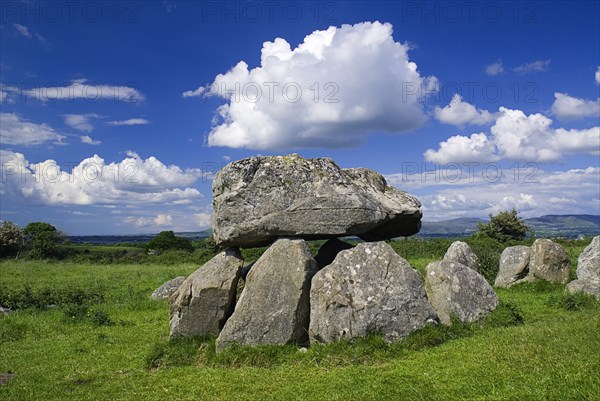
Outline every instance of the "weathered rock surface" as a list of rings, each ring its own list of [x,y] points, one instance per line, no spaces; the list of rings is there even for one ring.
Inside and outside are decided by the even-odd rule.
[[[590,244],[585,248],[579,256],[576,273],[578,279],[600,279],[600,236],[595,236],[592,240]]]
[[[0,316],[7,316],[15,312],[11,310],[11,309],[0,306]]]
[[[531,279],[540,279],[548,281],[566,284],[569,280],[570,264],[568,256],[561,245],[557,244],[550,240],[546,239],[537,239],[532,246],[529,267]]]
[[[426,267],[425,288],[428,299],[436,311],[441,322],[447,325],[451,324],[451,316],[455,316],[462,322],[469,323],[479,321],[496,308],[498,301],[497,295],[481,274],[459,263],[453,261],[443,260],[439,262],[432,262]]]
[[[213,182],[213,204],[212,227],[215,241],[220,245],[246,247],[266,244],[280,237],[298,237],[306,239],[323,239],[351,235],[356,235],[367,241],[377,241],[395,237],[413,235],[419,231],[421,224],[421,204],[414,196],[389,186],[380,174],[364,168],[342,169],[330,158],[305,159],[295,154],[286,156],[248,158],[228,164],[215,175]]]
[[[214,257],[188,277],[174,294],[170,298],[170,337],[187,336],[217,335],[232,312],[234,306],[237,286],[243,264],[243,260],[238,249],[230,248]]]
[[[517,283],[526,280],[529,273],[529,268],[531,249],[527,246],[512,246],[504,249],[500,258],[499,269],[494,285],[498,287],[508,288]]]
[[[600,301],[600,236],[596,236],[588,246],[583,251],[578,257],[577,274],[577,280],[570,282],[567,286],[567,291],[572,293],[579,292],[583,292],[593,296]]]
[[[479,272],[479,260],[476,254],[475,254],[467,243],[460,241],[454,241],[448,249],[443,258],[445,260],[454,261],[466,266],[478,272]]]
[[[352,339],[374,333],[381,333],[386,340],[392,342],[403,338],[436,318],[436,314],[426,297],[421,276],[385,242],[362,243],[351,249],[342,251],[338,254],[333,263],[319,271],[313,278],[310,296],[311,318],[309,331],[312,342],[331,342],[345,338]]]
[[[216,342],[217,350],[221,350],[234,342],[243,345],[306,343],[308,338],[309,304],[310,281],[318,268],[305,241],[301,240],[279,239],[255,262],[246,278],[245,286],[233,313],[223,328]]]
[[[151,298],[156,299],[167,299],[181,286],[186,277],[180,276],[166,282],[155,290],[151,295]]]
[[[333,238],[324,243],[319,249],[318,253],[315,257],[319,270],[328,265],[332,263],[335,259],[338,253],[344,250],[353,248],[353,245],[340,240],[336,238]]]

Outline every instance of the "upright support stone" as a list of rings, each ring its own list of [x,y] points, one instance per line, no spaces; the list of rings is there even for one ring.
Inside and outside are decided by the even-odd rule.
[[[196,336],[217,335],[233,311],[237,286],[243,264],[243,260],[238,249],[231,248],[220,253],[190,275],[170,298],[170,337],[187,336]]]
[[[310,252],[307,244],[304,240],[279,239],[253,265],[246,278],[246,283],[233,314],[225,325],[216,342],[218,352],[233,343],[244,345],[252,345],[306,343],[308,338],[310,280],[317,270],[317,265]]]
[[[426,297],[421,276],[385,242],[362,243],[351,249],[341,251],[332,263],[317,273],[312,280],[311,297],[311,313],[310,330],[311,342],[323,342],[328,343],[343,339],[353,339],[371,334],[380,334],[389,342],[400,340],[437,317]]]

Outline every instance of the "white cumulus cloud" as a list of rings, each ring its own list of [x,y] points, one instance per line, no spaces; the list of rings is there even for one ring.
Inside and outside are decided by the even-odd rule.
[[[246,62],[241,61],[226,73],[217,75],[212,84],[184,93],[183,97],[202,96],[217,96],[227,99],[227,103],[220,107],[207,141],[209,146],[226,146],[235,148],[268,149],[353,146],[361,142],[367,134],[376,131],[395,133],[407,131],[419,127],[426,121],[421,102],[423,91],[429,90],[437,80],[433,77],[423,78],[417,70],[417,65],[408,59],[409,46],[393,40],[391,23],[366,22],[353,25],[344,25],[314,32],[304,38],[303,42],[293,49],[285,39],[279,38],[263,43],[260,66],[250,70]]]
[[[490,123],[495,119],[495,115],[486,110],[478,109],[467,102],[462,101],[462,97],[458,94],[455,94],[449,104],[443,108],[437,107],[434,110],[434,115],[436,119],[444,123],[459,126],[463,126],[468,124],[475,125],[484,125]]]
[[[27,121],[22,119],[15,113],[0,113],[0,143],[10,145],[14,145],[33,146],[42,144],[48,142],[55,144],[61,144],[65,137],[57,132],[51,127],[45,123],[39,124]]]
[[[598,85],[600,85],[600,66],[599,66],[596,71],[595,76],[595,80]]]
[[[56,205],[136,204],[145,203],[163,203],[189,199],[197,199],[203,197],[197,189],[188,187],[201,178],[201,171],[197,169],[182,169],[176,165],[167,166],[153,156],[143,159],[133,152],[128,152],[128,157],[119,162],[106,163],[101,157],[95,155],[78,163],[59,163],[51,159],[38,163],[30,163],[23,154],[5,150],[0,150],[4,167],[0,191],[4,195],[35,204]]]
[[[101,141],[97,140],[95,140],[89,136],[85,135],[80,137],[82,143],[83,143],[91,145],[97,145],[101,144]]]
[[[558,118],[562,120],[577,119],[594,116],[596,117],[600,117],[600,98],[594,101],[582,99],[570,96],[565,93],[557,93],[554,94],[555,98],[551,110]]]
[[[520,110],[513,110],[501,107],[499,116],[490,130],[490,136],[483,133],[474,134],[470,137],[458,135],[440,143],[438,150],[428,149],[424,154],[426,161],[440,163],[459,162],[494,161],[502,159],[520,160],[535,162],[548,162],[560,160],[565,154],[572,153],[600,154],[600,127],[594,127],[587,129],[574,129],[568,130],[561,128],[556,129],[551,126],[552,120],[538,113],[529,115]]]

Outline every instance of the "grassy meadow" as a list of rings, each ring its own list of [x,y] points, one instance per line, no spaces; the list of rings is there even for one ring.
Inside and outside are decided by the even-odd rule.
[[[0,400],[338,400],[600,400],[600,303],[589,297],[564,295],[564,286],[540,282],[520,285],[507,290],[497,289],[501,306],[481,324],[430,327],[416,332],[403,342],[389,345],[376,335],[356,342],[312,346],[306,351],[295,346],[237,347],[216,355],[213,338],[168,339],[168,301],[150,300],[151,291],[175,276],[191,274],[210,254],[199,255],[196,262],[166,263],[144,259],[142,263],[94,263],[87,261],[0,261],[0,304],[20,310],[0,321]],[[392,242],[396,250],[421,272],[429,261],[439,260],[452,240],[414,240]],[[502,246],[474,242],[470,244],[482,261],[486,278],[493,278]],[[588,241],[563,241],[575,271],[577,257]],[[245,251],[247,260],[256,259],[260,251]]]

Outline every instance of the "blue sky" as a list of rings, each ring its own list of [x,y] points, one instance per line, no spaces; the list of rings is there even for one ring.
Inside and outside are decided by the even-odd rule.
[[[227,162],[250,156],[298,153],[306,157],[331,157],[343,167],[367,167],[384,174],[392,185],[415,194],[422,202],[426,222],[461,217],[481,217],[515,206],[524,217],[572,213],[600,214],[600,6],[598,2],[449,2],[385,1],[381,2],[93,1],[79,2],[2,1],[0,12],[0,110],[0,152],[2,168],[0,218],[24,225],[32,221],[48,221],[70,235],[148,233],[165,230],[194,231],[208,228],[211,209],[211,175]]]

